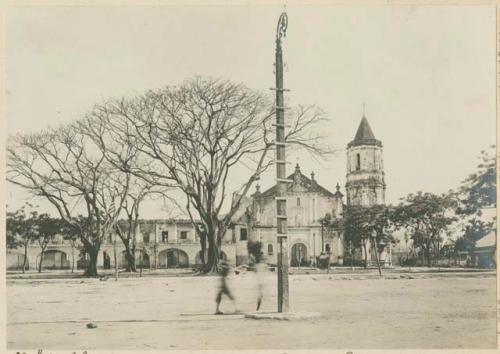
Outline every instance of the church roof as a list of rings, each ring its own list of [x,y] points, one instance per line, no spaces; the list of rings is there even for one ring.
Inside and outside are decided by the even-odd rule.
[[[367,145],[373,145],[382,146],[382,143],[376,139],[366,117],[363,114],[363,116],[353,141],[348,144],[348,147],[354,146]]]
[[[335,197],[336,195],[317,183],[317,181],[308,177],[301,173],[299,164],[297,164],[294,172],[286,178],[294,182],[287,184],[287,191],[293,192],[299,185],[303,192],[308,193],[315,192],[322,195],[329,197]],[[253,196],[258,198],[263,197],[271,197],[276,195],[277,191],[277,185],[274,186],[265,191],[261,193],[259,192],[254,194]]]

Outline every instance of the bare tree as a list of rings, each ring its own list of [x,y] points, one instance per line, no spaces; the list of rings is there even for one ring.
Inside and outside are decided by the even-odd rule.
[[[122,182],[128,184],[128,186],[123,185],[122,188],[129,188],[123,203],[122,209],[125,215],[125,222],[116,222],[115,231],[120,238],[125,248],[125,254],[127,262],[126,271],[137,272],[136,267],[135,256],[137,243],[136,236],[139,227],[140,205],[147,197],[158,196],[168,200],[168,194],[169,188],[158,184],[155,180],[151,178],[147,179],[139,178],[133,175],[131,171],[131,166],[139,166],[144,164],[144,160],[140,159],[139,152],[140,143],[132,137],[128,131],[126,139],[112,131],[114,126],[109,120],[113,118],[106,109],[102,109],[102,106],[97,106],[82,120],[77,122],[79,131],[92,141],[111,165],[122,173],[129,177]]]
[[[125,226],[118,221],[116,228],[117,235],[119,236],[125,247],[125,253],[127,261],[127,266],[126,271],[132,272],[136,272],[135,256],[137,243],[136,236],[139,226],[140,207],[141,203],[151,190],[152,186],[149,184],[145,183],[141,180],[135,180],[130,191],[125,199],[123,209],[126,215],[126,221]]]
[[[232,219],[252,185],[274,162],[271,155],[274,150],[273,127],[274,106],[271,99],[242,85],[220,80],[195,78],[178,87],[170,87],[150,92],[136,98],[111,101],[95,109],[92,116],[107,120],[111,127],[106,130],[114,135],[114,140],[123,142],[119,146],[134,146],[146,163],[138,165],[129,164],[131,173],[154,185],[168,187],[175,186],[183,192],[186,198],[186,210],[200,239],[208,243],[208,258],[204,268],[206,272],[217,271],[222,239]],[[321,111],[312,106],[298,108],[289,115],[293,117],[286,139],[287,143],[305,148],[314,153],[322,155],[331,151],[316,145],[321,136],[313,133],[310,128],[323,119]],[[228,180],[236,181],[238,175],[240,183],[239,189],[233,194],[228,192]],[[227,200],[232,195],[232,202]]]
[[[77,125],[73,124],[55,129],[50,129],[37,134],[18,135],[10,139],[8,147],[7,177],[9,181],[27,189],[35,195],[44,197],[55,207],[64,221],[78,230],[78,235],[90,260],[85,276],[97,276],[97,259],[101,244],[106,234],[114,228],[128,190],[129,175],[120,173],[106,160],[104,156],[80,130]],[[86,214],[83,218],[77,218],[78,212]]]

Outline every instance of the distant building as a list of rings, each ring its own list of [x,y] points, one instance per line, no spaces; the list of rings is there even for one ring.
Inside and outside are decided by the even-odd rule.
[[[496,268],[496,232],[492,230],[489,234],[477,241],[473,253],[473,257],[472,261],[474,266],[482,268]]]
[[[200,241],[190,220],[140,220],[135,236],[136,248],[136,267],[153,268],[187,268],[201,264]],[[70,242],[58,236],[54,241],[49,244],[44,255],[42,268],[47,269],[71,269],[74,255],[75,269],[85,269],[86,258],[79,241],[74,249]],[[120,268],[127,264],[124,244],[116,234],[110,233],[101,246],[98,257],[98,267],[102,269],[110,269],[114,267],[114,249],[113,240],[116,240],[117,263]],[[231,236],[234,230],[230,230],[222,242],[222,255],[231,263],[236,264],[235,242]],[[7,270],[21,269],[24,257],[21,248],[7,251]],[[37,269],[40,257],[40,249],[35,241],[28,249],[28,257],[29,270]],[[126,230],[127,222],[120,221],[121,226]]]
[[[343,197],[338,182],[334,193],[320,185],[313,171],[309,176],[304,175],[297,163],[294,172],[287,177],[290,181],[287,187],[288,248],[290,266],[302,266],[314,264],[321,253],[330,255],[330,264],[344,264],[344,254],[347,246],[341,229],[322,227],[319,221],[329,213],[334,223],[342,219],[344,207]],[[137,266],[157,268],[186,268],[201,264],[200,241],[190,220],[141,220],[135,234]],[[257,240],[262,242],[264,255],[268,263],[275,264],[277,251],[275,202],[276,192],[276,184],[262,193],[259,186],[251,196],[242,198],[241,205],[232,219],[232,225],[227,231],[222,241],[222,255],[230,264],[239,265],[248,262],[247,240]],[[347,205],[356,205],[369,206],[385,203],[385,186],[381,142],[375,138],[365,116],[363,116],[355,137],[347,146],[347,181],[346,185]],[[50,244],[44,256],[43,267],[50,269],[70,268],[75,254],[75,264],[81,268],[85,266],[86,256],[61,237]],[[120,268],[126,265],[125,248],[121,240],[115,235],[110,234],[101,246],[98,258],[98,268],[110,269],[114,267],[114,250],[113,241],[116,237],[117,263]],[[7,269],[19,269],[22,264],[22,249],[8,251],[7,260]],[[29,269],[36,269],[40,255],[40,249],[35,242],[29,249],[28,256]],[[390,257],[384,254],[383,262],[390,262]],[[121,222],[123,229],[127,226]]]
[[[486,235],[477,241],[474,248],[471,261],[471,265],[476,267],[483,268],[496,268],[496,253],[497,239],[496,228],[497,227],[493,226],[491,231]],[[487,223],[496,221],[496,208],[485,208],[481,210],[480,220]]]

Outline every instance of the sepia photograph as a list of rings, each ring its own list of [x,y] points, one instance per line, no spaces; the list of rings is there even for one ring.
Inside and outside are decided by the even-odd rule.
[[[11,4],[3,8],[3,180],[5,332],[3,347],[13,353],[209,350],[222,351],[319,350],[351,352],[373,350],[497,349],[497,146],[497,7],[491,6],[374,5],[292,2],[164,2],[149,4]]]

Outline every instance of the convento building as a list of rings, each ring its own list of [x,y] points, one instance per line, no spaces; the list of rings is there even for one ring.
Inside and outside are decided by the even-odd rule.
[[[315,178],[314,171],[305,176],[298,163],[288,179],[292,181],[287,187],[288,244],[289,262],[292,267],[315,265],[318,256],[323,253],[330,255],[330,263],[334,265],[342,265],[347,247],[342,230],[322,228],[320,221],[329,213],[332,220],[341,219],[345,204],[368,206],[385,203],[385,188],[382,149],[382,142],[376,139],[364,115],[354,138],[347,146],[346,201],[338,182],[335,191],[331,191],[322,186]],[[201,264],[200,245],[197,235],[189,220],[141,220],[136,233],[136,249],[137,265],[147,268],[187,268]],[[247,240],[258,240],[262,242],[266,261],[271,264],[276,264],[276,216],[275,207],[276,185],[262,192],[257,184],[255,192],[251,196],[244,198],[241,209],[233,219],[233,223],[222,241],[223,256],[232,266],[247,263]],[[59,236],[49,245],[44,254],[43,269],[70,269],[74,263],[75,269],[84,267],[85,257],[78,245],[73,245]],[[99,255],[98,267],[102,269],[114,268],[113,234],[102,244]],[[7,270],[21,269],[23,261],[23,249],[19,249],[7,251]],[[28,258],[29,270],[37,269],[41,250],[35,241],[28,249]],[[118,267],[124,267],[126,263],[123,243],[118,239],[116,244]]]

